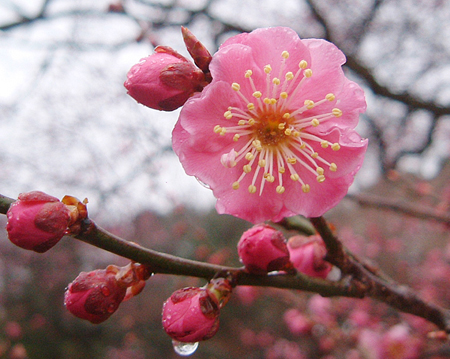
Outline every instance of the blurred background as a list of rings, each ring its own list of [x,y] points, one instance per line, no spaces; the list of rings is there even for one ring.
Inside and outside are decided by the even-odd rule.
[[[450,250],[447,246],[449,238],[450,169],[450,2],[443,0],[175,0],[95,0],[0,0],[0,193],[12,197],[29,190],[41,190],[60,198],[66,194],[89,199],[90,217],[114,233],[149,247],[189,258],[229,265],[239,265],[234,246],[249,223],[214,213],[214,197],[193,178],[186,176],[171,149],[171,132],[179,114],[150,110],[127,96],[123,85],[128,69],[159,45],[169,45],[187,57],[179,28],[186,25],[213,53],[227,37],[259,27],[290,26],[303,38],[325,38],[335,43],[347,55],[346,74],[364,88],[369,106],[356,130],[369,140],[369,151],[348,197],[327,215],[348,247],[377,264],[400,282],[414,287],[426,299],[449,308]],[[171,343],[160,326],[161,304],[174,290],[187,285],[203,285],[198,279],[158,275],[151,279],[143,293],[123,305],[106,323],[96,326],[71,317],[62,306],[64,289],[80,272],[104,267],[111,263],[125,265],[125,260],[66,238],[47,254],[25,253],[9,244],[4,229],[0,230],[0,358],[175,358]],[[222,312],[220,333],[200,346],[193,358],[296,358],[405,359],[450,357],[450,347],[426,336],[432,325],[370,300],[330,299],[300,292],[241,287]]]

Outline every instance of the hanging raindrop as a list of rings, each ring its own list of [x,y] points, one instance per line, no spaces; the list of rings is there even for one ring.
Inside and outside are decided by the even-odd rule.
[[[179,355],[182,356],[187,356],[191,355],[195,352],[198,347],[199,343],[198,342],[192,343],[181,342],[174,340],[172,340],[173,347],[175,352]]]

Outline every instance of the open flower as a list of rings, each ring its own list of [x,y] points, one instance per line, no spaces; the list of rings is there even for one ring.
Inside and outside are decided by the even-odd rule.
[[[275,221],[298,213],[308,217],[319,216],[337,204],[345,194],[362,162],[367,144],[354,130],[361,112],[365,110],[364,94],[359,86],[345,77],[341,66],[345,61],[344,54],[328,41],[314,39],[302,40],[289,28],[277,27],[257,30],[235,36],[226,41],[215,55],[209,67],[213,80],[202,92],[193,96],[185,103],[173,133],[173,147],[186,171],[210,187],[218,200],[216,207],[219,213],[227,213],[256,223],[271,219]]]

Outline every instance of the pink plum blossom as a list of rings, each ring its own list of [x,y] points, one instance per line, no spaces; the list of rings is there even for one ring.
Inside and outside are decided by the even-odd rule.
[[[342,68],[345,61],[345,55],[332,44],[324,40],[313,39],[301,40],[292,29],[281,27],[257,30],[232,37],[224,43],[213,57],[209,67],[213,81],[186,102],[173,132],[173,147],[187,174],[194,176],[211,188],[217,200],[216,207],[219,213],[230,214],[256,223],[268,220],[278,221],[284,217],[299,214],[309,217],[319,216],[337,204],[347,192],[363,160],[368,143],[353,130],[366,106],[363,92],[359,86],[345,77]]]
[[[220,312],[219,305],[214,296],[211,296],[205,288],[188,287],[175,291],[163,306],[162,319],[163,327],[167,334],[173,339],[182,342],[196,342],[209,339],[214,336],[219,327],[219,316]]]
[[[129,70],[124,85],[128,91],[128,94],[138,102],[148,107],[159,110],[170,111],[174,110],[182,106],[193,93],[202,89],[205,84],[205,77],[204,73],[188,60],[169,47],[160,46],[155,49],[155,53],[143,59]]]
[[[292,265],[289,261],[289,253],[283,233],[266,224],[258,224],[243,233],[237,246],[240,259],[248,271],[255,274],[265,274],[272,271],[280,270],[291,269]]]
[[[69,207],[64,204],[54,197],[39,191],[34,191],[26,193],[22,193],[18,196],[18,200],[11,205],[7,213],[7,231],[9,240],[19,247],[41,253],[47,251],[57,243],[65,234],[71,219]]]

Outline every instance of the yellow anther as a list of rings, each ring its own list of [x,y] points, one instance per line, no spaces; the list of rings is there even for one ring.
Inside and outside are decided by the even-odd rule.
[[[283,167],[279,167],[278,170],[278,172],[282,174],[285,173],[285,168]]]
[[[282,82],[277,78],[273,78],[272,82],[274,85],[278,85]]]
[[[340,109],[336,108],[335,108],[333,109],[332,110],[332,114],[336,117],[341,117],[343,113],[342,112]]]
[[[340,147],[339,143],[334,143],[335,144],[332,144],[331,148],[333,149],[331,150],[337,151],[341,148]]]
[[[337,165],[335,163],[331,163],[329,169],[331,170],[329,171],[336,172],[337,170]]]
[[[270,104],[273,105],[277,103],[277,99],[273,98],[270,99]]]
[[[289,52],[287,51],[283,51],[282,53],[282,57],[285,59],[289,58]]]
[[[294,78],[294,74],[291,72],[287,72],[285,76],[285,79],[288,80],[288,81],[293,79]]]
[[[266,163],[267,162],[263,159],[262,159],[258,161],[258,165],[261,167],[265,167]]]
[[[257,188],[256,187],[255,185],[250,185],[248,188],[249,193],[252,193],[250,194],[256,193]]]
[[[315,159],[316,158],[318,158],[319,154],[316,152],[315,152],[311,154],[311,157]]]
[[[316,178],[319,183],[321,183],[325,181],[325,176],[323,175],[318,175]]]
[[[288,128],[284,131],[285,135],[290,136],[292,132],[293,131],[289,128]]]
[[[216,125],[214,128],[214,132],[217,133],[221,132],[222,128],[220,125]]]
[[[294,131],[293,134],[294,137],[300,137],[301,133],[298,131]]]
[[[265,65],[264,67],[264,71],[267,75],[268,74],[272,71],[272,69],[270,65]]]
[[[282,119],[289,119],[290,117],[290,113],[284,113],[282,117],[284,118]]]
[[[227,129],[223,127],[222,129],[221,127],[220,134],[221,136],[225,135],[227,131]]]
[[[251,118],[248,120],[248,124],[250,125],[254,125],[256,121],[254,120],[256,119]]]
[[[253,142],[252,140],[252,145],[255,147],[259,147],[261,146],[261,142],[258,140],[254,140]]]
[[[301,60],[299,64],[299,68],[304,69],[306,69],[308,65],[307,61],[303,60]]]
[[[270,104],[271,103],[271,99],[267,98],[264,98],[263,101],[265,104]]]
[[[238,181],[237,181],[232,184],[232,188],[235,190],[239,189],[240,185]]]
[[[335,95],[332,93],[330,93],[326,95],[325,98],[329,101],[334,101],[335,99]]]
[[[320,121],[316,118],[315,118],[311,121],[311,125],[314,127],[317,127],[320,123]]]
[[[239,91],[240,89],[240,85],[237,83],[232,83],[232,84],[231,86],[234,91]]]
[[[247,161],[251,161],[254,157],[254,156],[251,152],[247,152],[245,156],[245,158]]]
[[[310,191],[310,186],[307,184],[303,184],[302,187],[302,191],[305,193],[309,193]]]
[[[239,125],[241,126],[246,125],[247,122],[244,120],[239,120],[238,122],[238,126]]]
[[[286,92],[281,92],[280,94],[280,98],[285,99],[288,97],[288,93]]]
[[[252,75],[252,70],[247,70],[245,73],[245,77],[248,78],[250,78]]]
[[[296,158],[292,157],[288,158],[287,157],[287,162],[291,164],[296,164],[297,160]]]
[[[285,127],[286,123],[281,123],[278,125],[278,129],[282,130],[286,128]]]
[[[324,169],[322,167],[318,167],[317,166],[316,171],[318,175],[323,175],[324,173]]]
[[[255,105],[252,103],[248,103],[247,106],[248,110],[254,110],[255,109]]]
[[[256,91],[251,95],[256,98],[260,98],[262,95],[263,94],[259,91]]]
[[[247,164],[243,166],[243,171],[246,173],[250,173],[251,171],[251,166],[248,164]]]
[[[280,185],[276,187],[276,192],[279,194],[281,194],[285,192],[285,187],[284,187]]]
[[[269,173],[265,173],[264,175],[264,179],[269,182],[272,183],[273,183],[275,179],[274,176]]]
[[[302,142],[300,146],[300,150],[301,148],[302,150],[306,148],[306,143]]]
[[[308,109],[312,109],[315,105],[314,101],[310,100],[306,100],[305,99],[304,104],[307,108]]]
[[[224,114],[224,117],[227,119],[231,119],[233,117],[232,112],[228,110],[228,112],[227,110]]]
[[[329,142],[325,140],[320,143],[322,148],[327,148],[329,146]]]
[[[310,78],[312,75],[312,70],[310,69],[306,69],[304,72],[304,76],[308,78]]]
[[[299,176],[297,173],[295,173],[290,176],[291,180],[296,181],[298,181],[300,177]]]
[[[233,137],[233,141],[237,142],[239,140],[240,136],[239,134],[235,134]]]

